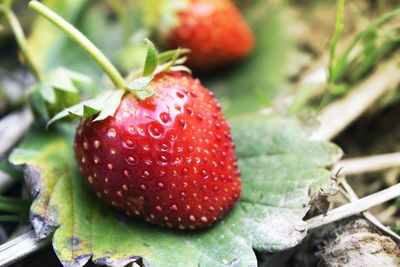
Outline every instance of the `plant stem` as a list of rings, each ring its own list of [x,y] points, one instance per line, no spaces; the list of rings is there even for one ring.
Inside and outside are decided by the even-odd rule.
[[[22,27],[14,13],[6,5],[0,4],[0,10],[6,17],[8,21],[13,32],[20,49],[22,54],[29,69],[31,70],[35,77],[37,81],[41,81],[42,77],[41,73],[38,68],[35,64],[30,55],[25,36]]]
[[[28,6],[33,9],[41,15],[61,29],[65,32],[87,52],[100,66],[106,73],[112,81],[117,89],[123,89],[125,86],[125,82],[121,75],[118,71],[113,65],[95,45],[89,40],[78,30],[73,26],[47,7],[36,1],[31,1]]]

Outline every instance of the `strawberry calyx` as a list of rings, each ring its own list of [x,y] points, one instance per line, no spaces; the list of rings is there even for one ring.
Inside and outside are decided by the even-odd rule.
[[[190,51],[187,49],[182,49],[170,50],[160,54],[158,54],[157,50],[154,45],[150,40],[146,39],[147,49],[147,53],[144,65],[143,70],[139,72],[135,72],[127,79],[131,81],[126,85],[125,89],[134,95],[140,100],[143,100],[154,95],[154,92],[150,89],[149,85],[156,75],[160,73],[164,72],[168,70],[178,71],[182,71],[190,73],[190,69],[182,64],[186,61],[186,57],[180,57]]]
[[[171,50],[158,54],[157,50],[154,45],[150,40],[146,39],[147,49],[147,53],[143,69],[139,71],[135,71],[128,78],[125,86],[121,89],[110,90],[103,93],[92,99],[86,100],[65,109],[58,113],[47,122],[47,127],[59,120],[70,116],[81,117],[89,117],[97,114],[92,121],[98,121],[103,120],[110,116],[113,116],[119,105],[123,96],[127,93],[131,93],[140,101],[145,99],[154,95],[153,91],[149,85],[157,74],[170,70],[175,71],[181,71],[191,73],[190,69],[183,65],[186,59],[183,55],[190,51],[187,49],[181,49]]]

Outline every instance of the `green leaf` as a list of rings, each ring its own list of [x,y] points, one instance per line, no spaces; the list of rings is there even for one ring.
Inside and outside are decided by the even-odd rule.
[[[25,174],[32,194],[35,198],[31,208],[31,221],[38,236],[42,238],[53,234],[53,246],[61,262],[66,266],[82,266],[91,258],[95,263],[113,266],[122,266],[141,258],[145,266],[256,266],[257,262],[253,249],[273,252],[285,250],[298,244],[306,234],[306,224],[302,219],[309,208],[309,192],[314,193],[320,188],[327,188],[330,182],[330,172],[321,167],[333,164],[341,155],[339,147],[329,143],[310,141],[308,136],[311,129],[304,127],[297,121],[275,115],[254,115],[231,119],[232,131],[237,146],[236,153],[242,176],[243,190],[241,198],[235,207],[219,222],[210,228],[202,231],[177,231],[159,227],[123,215],[100,201],[84,182],[77,169],[72,150],[73,132],[56,133],[32,128],[18,148],[12,152],[11,161],[16,164],[26,164]]]
[[[89,83],[92,81],[89,77],[79,73],[70,70],[65,68],[60,67],[55,69],[46,75],[45,80],[52,86],[58,89],[74,93],[78,93],[78,89],[76,87],[75,83]]]
[[[48,83],[44,81],[43,82],[39,82],[37,86],[38,86],[40,93],[43,98],[43,99],[52,104],[54,104],[56,100],[56,94],[54,88]]]
[[[0,161],[0,172],[2,172],[17,180],[21,182],[23,182],[23,172],[20,170],[16,168],[10,164],[5,162]]]
[[[40,116],[46,120],[48,120],[50,116],[48,111],[47,106],[41,93],[38,87],[37,86],[32,88],[31,89],[29,92],[29,101],[34,111],[38,113]]]
[[[158,54],[157,50],[154,45],[150,40],[146,39],[147,51],[143,72],[143,76],[148,76],[152,75],[154,71],[157,67],[158,63]]]

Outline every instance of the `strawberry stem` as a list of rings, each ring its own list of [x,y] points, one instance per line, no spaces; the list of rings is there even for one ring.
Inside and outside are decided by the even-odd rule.
[[[28,6],[33,9],[45,18],[54,24],[65,32],[77,43],[93,58],[106,73],[112,81],[117,89],[121,89],[125,88],[125,81],[121,75],[115,67],[95,45],[88,39],[78,30],[73,26],[47,7],[36,1],[31,1]]]
[[[28,67],[31,71],[35,77],[37,81],[41,81],[42,79],[42,75],[38,68],[33,61],[30,53],[28,47],[24,33],[21,25],[18,20],[16,16],[10,8],[3,4],[0,4],[0,11],[5,15],[18,44],[21,52]]]

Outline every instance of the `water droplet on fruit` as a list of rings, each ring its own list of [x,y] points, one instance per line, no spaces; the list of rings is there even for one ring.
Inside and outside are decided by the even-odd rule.
[[[159,189],[164,189],[165,185],[161,182],[158,182],[157,185]]]
[[[123,145],[125,148],[132,149],[135,147],[135,143],[134,142],[130,140],[127,140],[123,142]]]
[[[143,176],[146,177],[150,177],[150,172],[146,170],[143,172]]]
[[[168,162],[168,160],[166,156],[162,155],[159,157],[159,161],[160,165],[166,165]]]
[[[185,129],[186,127],[186,123],[183,119],[179,119],[179,122],[181,126]]]
[[[164,123],[167,123],[169,121],[169,117],[170,118],[168,113],[164,112],[162,114],[161,112],[159,116],[160,120]]]
[[[180,195],[181,199],[185,199],[186,195],[186,193],[185,192],[181,192]]]
[[[175,204],[173,204],[170,208],[171,210],[178,211],[178,206]]]
[[[192,116],[193,112],[193,110],[189,107],[187,107],[186,110],[189,115]]]
[[[168,145],[164,143],[163,144],[162,143],[160,147],[161,151],[167,151],[168,149]]]
[[[179,98],[183,99],[185,95],[181,92],[177,91],[176,94]]]
[[[130,156],[129,155],[126,159],[127,163],[130,164],[135,164],[136,163],[136,159],[134,157]]]
[[[155,125],[150,125],[148,129],[150,135],[155,138],[159,138],[162,134],[160,129]]]
[[[150,150],[150,146],[148,145],[144,145],[143,148],[143,150],[148,151]]]
[[[111,128],[110,128],[107,134],[108,134],[108,137],[113,138],[116,136],[116,132],[115,129]]]

